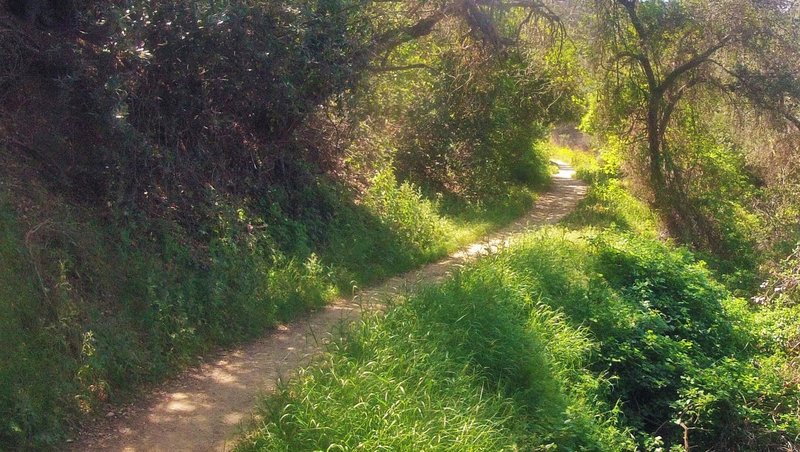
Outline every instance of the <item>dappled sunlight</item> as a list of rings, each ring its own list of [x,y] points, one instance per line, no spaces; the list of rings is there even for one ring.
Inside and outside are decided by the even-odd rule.
[[[559,167],[559,173],[554,175],[550,191],[542,195],[528,214],[479,243],[472,244],[440,261],[390,279],[378,286],[357,292],[351,299],[341,299],[304,319],[291,324],[278,326],[267,336],[246,346],[220,354],[170,382],[146,404],[147,408],[119,419],[103,434],[88,434],[72,449],[149,451],[168,450],[225,450],[230,447],[230,440],[240,427],[253,422],[253,407],[259,395],[274,390],[279,379],[291,376],[294,371],[306,364],[340,330],[337,326],[358,319],[363,311],[383,311],[387,299],[404,293],[415,286],[441,281],[454,271],[481,256],[495,253],[509,246],[517,236],[538,225],[554,223],[570,212],[586,192],[585,184],[572,178],[574,172],[564,162],[555,162]]]
[[[197,406],[195,402],[185,393],[176,393],[171,396],[172,400],[166,403],[165,410],[168,412],[191,412],[196,410]]]

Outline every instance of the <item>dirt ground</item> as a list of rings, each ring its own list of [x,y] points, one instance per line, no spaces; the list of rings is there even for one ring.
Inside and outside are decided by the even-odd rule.
[[[280,326],[256,341],[207,357],[204,363],[166,382],[133,405],[110,411],[103,421],[86,427],[69,447],[75,451],[213,451],[230,450],[242,428],[253,421],[253,410],[260,396],[274,390],[279,379],[291,377],[293,371],[308,363],[343,323],[358,319],[364,310],[380,309],[382,300],[405,291],[417,284],[435,282],[446,277],[449,272],[483,255],[490,254],[507,245],[515,236],[538,226],[557,222],[572,210],[586,193],[586,185],[573,178],[574,172],[566,163],[555,161],[561,171],[553,177],[551,189],[540,197],[530,212],[512,224],[438,262],[390,279],[379,285],[359,292],[352,297],[338,300],[321,310],[289,324]]]

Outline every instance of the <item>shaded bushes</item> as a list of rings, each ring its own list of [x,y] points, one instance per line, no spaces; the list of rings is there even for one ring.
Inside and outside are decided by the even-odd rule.
[[[7,73],[0,74],[5,148],[33,160],[58,193],[95,206],[107,205],[160,217],[174,218],[190,229],[202,220],[208,185],[221,192],[263,196],[270,186],[302,185],[342,151],[316,136],[313,118],[320,109],[339,103],[365,73],[369,53],[366,49],[371,22],[361,9],[340,1],[255,2],[142,2],[134,0],[107,4],[94,2],[80,3],[80,38],[74,35],[35,35],[34,45],[20,37],[27,33],[18,22],[2,23],[1,58],[12,62]]]
[[[530,185],[546,183],[544,157],[530,149],[557,110],[542,108],[552,102],[546,74],[526,78],[535,58],[497,55],[481,71],[481,89],[489,93],[451,104],[450,112],[467,103],[476,110],[471,124],[440,116],[431,127],[492,127],[463,141],[478,152],[469,159],[470,176],[459,180],[459,193],[470,193],[466,203],[427,200],[428,179],[396,178],[394,170],[372,171],[392,159],[398,141],[410,129],[428,126],[408,121],[406,113],[427,99],[425,90],[416,90],[386,108],[394,114],[377,115],[364,104],[374,103],[375,81],[392,75],[371,72],[376,35],[409,25],[392,7],[348,0],[193,2],[115,2],[75,1],[74,30],[38,30],[3,14],[0,23],[0,89],[0,175],[3,266],[0,277],[10,288],[0,296],[4,317],[2,376],[0,441],[11,448],[43,448],[59,443],[82,416],[123,398],[138,384],[159,380],[213,347],[243,340],[301,312],[317,308],[336,294],[431,260],[525,210],[533,198]],[[418,50],[416,55],[446,73],[461,65]],[[421,143],[417,156],[455,142],[446,133]],[[402,84],[386,83],[389,92],[402,91]],[[445,90],[449,74],[437,74]],[[495,204],[481,202],[492,195],[500,199]],[[489,124],[476,119],[488,112]],[[519,82],[525,96],[514,94]]]
[[[158,380],[217,344],[227,344],[251,337],[295,312],[321,306],[334,292],[325,267],[312,255],[304,259],[286,256],[276,249],[266,234],[247,236],[232,232],[246,219],[222,213],[206,258],[198,260],[186,242],[186,234],[173,226],[115,231],[76,221],[77,213],[59,212],[57,217],[24,234],[6,205],[2,207],[3,243],[3,265],[0,272],[4,287],[0,302],[4,315],[2,353],[9,353],[0,365],[0,373],[5,374],[0,396],[3,402],[0,441],[7,447],[42,447],[57,444],[79,415],[89,413],[105,402],[118,401],[136,384]]]
[[[395,159],[399,174],[432,191],[450,194],[473,202],[506,195],[516,185],[541,185],[547,181],[547,157],[533,146],[546,135],[546,128],[553,119],[564,115],[569,103],[559,102],[558,91],[550,88],[551,79],[546,72],[531,73],[530,61],[522,54],[513,54],[504,58],[485,56],[477,63],[465,55],[454,52],[442,54],[441,69],[433,76],[431,93],[419,99],[409,113],[409,126],[405,132]]]

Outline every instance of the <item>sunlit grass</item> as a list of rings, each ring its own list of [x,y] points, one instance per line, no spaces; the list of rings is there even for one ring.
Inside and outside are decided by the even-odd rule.
[[[598,156],[596,152],[578,150],[563,146],[560,146],[553,143],[543,143],[541,145],[544,151],[548,154],[550,158],[562,161],[571,165],[576,172],[578,177],[583,178],[586,174],[598,171],[600,167],[598,160]]]
[[[618,426],[616,409],[595,396],[608,389],[609,382],[582,369],[597,346],[582,328],[574,326],[560,310],[548,307],[536,282],[525,274],[509,253],[482,261],[439,286],[424,289],[390,309],[386,317],[372,317],[359,324],[340,342],[336,343],[317,365],[310,367],[263,403],[264,421],[240,444],[240,450],[527,450],[560,446],[583,447],[593,450],[629,450],[632,446],[629,435]],[[560,242],[567,239],[561,231],[555,230],[535,236],[537,240]],[[530,259],[542,259],[552,250],[547,247]]]
[[[519,187],[503,201],[497,201],[481,206],[452,206],[441,210],[447,233],[443,242],[444,250],[452,251],[467,244],[472,243],[491,232],[514,221],[532,208],[538,197],[537,192],[529,188]]]
[[[780,345],[793,337],[783,322],[792,315],[755,315],[744,300],[734,297],[690,251],[659,241],[656,217],[617,180],[607,174],[594,178],[588,196],[560,226],[544,228],[518,239],[511,248],[466,267],[444,283],[422,289],[393,305],[384,317],[373,316],[357,324],[316,363],[262,402],[262,421],[245,435],[238,450],[668,450],[682,447],[684,432],[675,419],[689,426],[692,446],[703,449],[767,450],[800,433],[800,388],[791,384],[791,365]]]

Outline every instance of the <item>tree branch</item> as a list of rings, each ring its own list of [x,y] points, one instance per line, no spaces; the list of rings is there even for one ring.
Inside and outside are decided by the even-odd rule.
[[[633,26],[642,49],[646,51],[647,47],[646,38],[648,34],[638,16],[636,9],[636,0],[617,0],[617,2],[623,6],[627,13],[630,21]],[[657,93],[660,89],[656,76],[651,63],[648,57],[643,54],[636,57],[646,75],[649,88],[652,93]]]
[[[390,52],[399,46],[407,42],[420,38],[429,34],[433,31],[434,27],[450,13],[455,4],[451,3],[440,9],[434,12],[429,16],[419,20],[418,22],[410,26],[399,29],[387,31],[379,36],[376,40],[375,54],[382,54]]]
[[[676,68],[666,76],[659,86],[662,91],[668,90],[677,80],[683,74],[697,67],[703,63],[709,61],[709,58],[717,51],[726,45],[730,41],[731,36],[727,35],[716,44],[710,47],[703,52],[696,55],[692,58]]]
[[[693,78],[680,87],[669,100],[662,115],[659,125],[659,133],[662,140],[671,119],[672,114],[685,93],[688,90],[699,83],[703,82],[703,79],[697,78]]]
[[[719,62],[710,58],[708,61],[716,65],[726,73],[737,80],[745,90],[745,97],[759,107],[778,114],[791,123],[800,131],[800,118],[787,109],[782,107],[779,103],[768,102],[761,93],[758,86],[754,86],[748,78],[738,73],[727,68]]]

